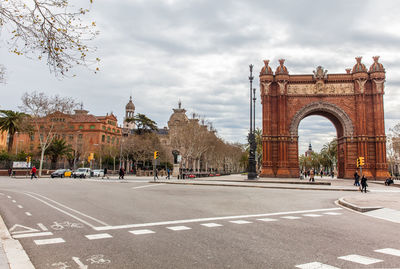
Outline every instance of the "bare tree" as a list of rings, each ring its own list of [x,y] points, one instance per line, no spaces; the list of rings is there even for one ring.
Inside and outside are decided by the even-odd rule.
[[[52,114],[58,111],[59,112],[67,114],[72,114],[73,109],[77,107],[77,103],[70,97],[48,96],[44,93],[33,92],[31,93],[25,93],[22,97],[22,106],[19,108],[26,113],[31,115],[30,122],[39,137],[39,142],[41,153],[40,159],[39,176],[41,176],[44,156],[46,150],[52,142],[57,133],[58,129],[60,126],[57,121],[53,120]]]
[[[95,50],[87,45],[88,41],[93,39],[98,33],[95,29],[96,22],[84,23],[82,17],[90,10],[86,8],[76,8],[71,5],[69,0],[8,0],[0,2],[0,27],[10,32],[11,38],[7,42],[10,47],[11,52],[20,55],[34,56],[41,60],[45,58],[49,67],[50,71],[64,76],[74,65],[82,65],[87,66],[87,54]],[[89,0],[90,5],[94,0]]]

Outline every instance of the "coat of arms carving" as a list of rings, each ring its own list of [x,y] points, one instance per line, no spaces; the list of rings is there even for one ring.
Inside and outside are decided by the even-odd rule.
[[[314,75],[314,79],[322,80],[327,78],[327,74],[328,70],[325,70],[322,66],[318,66],[316,70],[313,71]]]

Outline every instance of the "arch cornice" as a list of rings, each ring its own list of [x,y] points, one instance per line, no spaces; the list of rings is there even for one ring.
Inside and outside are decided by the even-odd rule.
[[[323,112],[328,113],[335,117],[341,124],[343,128],[343,133],[344,137],[353,137],[354,129],[353,124],[350,118],[345,111],[338,106],[334,104],[321,101],[317,101],[319,102],[314,102],[304,106],[296,113],[292,119],[289,130],[291,136],[298,136],[298,128],[300,121],[309,115],[318,112]]]

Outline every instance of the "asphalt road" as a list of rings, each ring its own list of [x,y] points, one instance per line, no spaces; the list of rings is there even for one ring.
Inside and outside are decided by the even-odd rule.
[[[62,179],[12,179],[0,176],[0,213],[13,237],[19,240],[36,268],[238,268],[307,268],[400,268],[400,253],[399,224],[373,218],[338,207],[334,201],[343,196],[344,192],[269,189],[180,185],[148,184],[145,179],[126,182],[98,180]]]

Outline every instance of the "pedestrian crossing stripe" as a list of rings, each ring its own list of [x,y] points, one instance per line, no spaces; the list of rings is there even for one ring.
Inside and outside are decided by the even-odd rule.
[[[218,227],[223,226],[223,225],[215,223],[205,223],[200,225],[211,228],[214,227]]]
[[[333,266],[332,266],[320,263],[321,262],[313,262],[311,263],[303,264],[294,266],[301,269],[341,269]]]
[[[238,224],[249,224],[253,222],[242,220],[236,220],[234,221],[230,221],[231,223]]]
[[[363,256],[354,254],[350,255],[338,257],[338,259],[340,259],[348,261],[365,265],[368,265],[380,262],[382,262],[382,260],[368,257]]]
[[[150,234],[155,233],[154,231],[146,229],[141,229],[143,230],[136,230],[128,231],[131,233],[135,235],[136,235]]]
[[[395,256],[399,256],[400,258],[400,250],[395,249],[391,248],[384,248],[386,249],[381,249],[375,250],[375,252],[391,255]]]
[[[169,229],[174,231],[189,230],[192,228],[185,226],[173,226],[171,227],[166,227]]]

